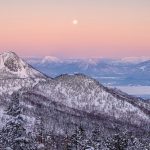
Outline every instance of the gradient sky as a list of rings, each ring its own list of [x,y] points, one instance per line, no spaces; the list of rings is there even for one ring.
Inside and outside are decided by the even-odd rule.
[[[61,57],[120,57],[143,56],[150,56],[150,0],[0,0],[0,52],[7,51],[14,51],[23,56],[38,56],[51,55]],[[71,22],[76,18],[79,22],[76,26]]]

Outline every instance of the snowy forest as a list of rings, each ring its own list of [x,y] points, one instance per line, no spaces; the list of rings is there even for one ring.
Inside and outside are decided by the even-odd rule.
[[[15,93],[10,97],[12,97],[11,102],[5,112],[9,117],[5,126],[1,129],[0,134],[0,149],[3,150],[150,150],[150,132],[138,131],[138,128],[133,130],[134,131],[129,131],[125,129],[121,131],[116,127],[112,133],[112,131],[105,133],[104,129],[100,126],[95,127],[92,131],[88,132],[81,126],[76,126],[76,129],[70,134],[66,133],[63,135],[56,135],[52,132],[48,132],[45,130],[43,122],[44,122],[43,118],[39,110],[39,115],[36,119],[36,124],[33,132],[27,132],[25,125],[25,121],[23,117],[23,109],[20,104],[19,97],[19,93]]]
[[[0,150],[150,150],[150,103],[140,98],[129,95],[119,90],[110,88],[104,86],[94,79],[83,74],[78,74],[70,75],[66,74],[53,78],[47,76],[35,69],[12,52],[0,54],[1,69],[0,67]]]

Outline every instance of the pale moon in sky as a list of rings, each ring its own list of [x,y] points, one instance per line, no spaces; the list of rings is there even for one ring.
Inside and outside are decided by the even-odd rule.
[[[75,19],[71,22],[75,25],[79,24],[78,23],[78,20],[76,19]]]

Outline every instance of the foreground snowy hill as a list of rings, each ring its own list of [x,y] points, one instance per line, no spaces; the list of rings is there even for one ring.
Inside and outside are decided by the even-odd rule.
[[[19,58],[16,54],[9,52],[0,55],[0,123],[0,129],[7,127],[8,120],[11,119],[10,115],[6,111],[10,104],[14,101],[12,94],[17,93],[20,106],[14,107],[12,109],[21,107],[23,111],[22,117],[25,121],[24,126],[28,133],[32,133],[33,137],[37,137],[39,144],[44,144],[51,147],[45,150],[67,149],[62,147],[64,143],[73,144],[71,140],[67,139],[72,137],[76,131],[78,127],[82,128],[87,136],[84,136],[85,140],[83,145],[96,147],[90,142],[93,141],[91,135],[98,128],[100,133],[99,138],[102,138],[97,144],[103,143],[109,137],[116,133],[129,132],[128,137],[132,133],[135,138],[144,140],[147,144],[148,139],[147,137],[150,130],[150,104],[142,101],[136,97],[132,97],[116,89],[110,89],[105,87],[95,80],[82,74],[68,75],[62,75],[55,78],[48,78],[30,66],[25,62]],[[66,141],[61,141],[64,137]],[[49,142],[43,142],[49,139]],[[59,147],[55,145],[60,144]]]
[[[130,97],[126,94],[123,95],[118,91],[111,89],[109,89],[100,84],[95,80],[91,78],[81,74],[76,74],[78,75],[62,75],[52,80],[39,82],[33,89],[40,94],[47,97],[56,102],[58,102],[64,105],[75,109],[80,110],[97,115],[103,115],[111,117],[114,117],[115,119],[122,120],[126,121],[132,124],[140,125],[146,123],[150,123],[150,107],[143,102],[133,97]]]

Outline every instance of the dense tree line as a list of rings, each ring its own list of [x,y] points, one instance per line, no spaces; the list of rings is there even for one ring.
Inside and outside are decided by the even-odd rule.
[[[9,117],[9,120],[7,121],[5,126],[2,129],[0,133],[0,149],[5,150],[34,150],[36,149],[35,142],[31,136],[27,134],[26,130],[24,126],[24,121],[22,113],[22,110],[20,106],[19,99],[19,95],[18,93],[14,93],[12,96],[11,102],[7,110],[6,109],[6,113]]]
[[[121,131],[116,127],[116,132],[108,134],[105,133],[101,126],[95,127],[90,133],[85,130],[82,125],[76,125],[74,130],[71,134],[66,132],[66,134],[62,135],[57,135],[52,132],[45,131],[44,121],[45,121],[41,112],[42,106],[37,107],[38,116],[35,119],[35,127],[32,133],[26,131],[25,125],[25,121],[22,108],[20,104],[19,97],[19,93],[13,93],[12,96],[11,102],[8,107],[5,114],[9,117],[6,123],[3,127],[0,132],[0,150],[150,150],[150,133],[146,132],[144,136],[136,135],[130,131],[127,130]]]

